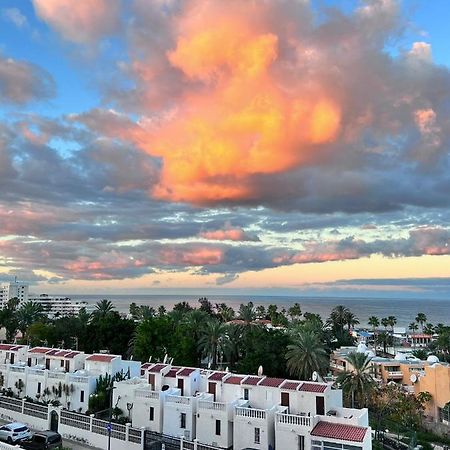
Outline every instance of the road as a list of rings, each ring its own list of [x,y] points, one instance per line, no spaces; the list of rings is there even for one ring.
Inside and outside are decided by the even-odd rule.
[[[64,448],[70,449],[73,450],[102,450],[95,447],[89,446],[85,444],[63,438],[63,444]],[[0,419],[0,425],[3,425],[7,423],[10,423],[10,421],[5,421],[4,419]],[[40,431],[35,429],[31,428],[31,431]]]

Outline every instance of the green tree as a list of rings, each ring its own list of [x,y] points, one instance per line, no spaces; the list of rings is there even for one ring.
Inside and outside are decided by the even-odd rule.
[[[256,313],[253,302],[249,302],[245,305],[244,303],[240,305],[238,314],[239,318],[249,324],[254,321],[256,317]]]
[[[207,357],[211,364],[211,368],[214,369],[217,367],[217,362],[224,349],[224,341],[226,328],[224,324],[215,319],[211,319],[202,327],[198,344],[200,352],[201,351],[203,356]]]
[[[256,308],[256,317],[259,319],[265,319],[266,317],[266,310],[264,306],[262,305],[258,305]]]
[[[302,331],[294,335],[292,343],[287,348],[286,358],[287,360],[287,368],[291,374],[299,377],[299,379],[306,380],[311,379],[312,373],[315,371],[321,374],[325,374],[329,363],[329,359],[325,349],[317,334],[311,331]]]
[[[397,320],[395,316],[390,316],[386,319],[388,320],[388,324],[391,328],[391,333],[395,332],[394,331],[394,327],[397,322]]]
[[[11,298],[7,303],[0,311],[0,327],[4,327],[6,331],[6,338],[7,342],[14,342],[19,325],[17,313],[17,309],[19,304],[19,298]]]
[[[364,353],[352,352],[347,355],[346,360],[351,366],[352,370],[347,370],[339,374],[336,381],[338,385],[342,387],[344,394],[350,401],[351,408],[354,408],[356,404],[360,408],[367,406],[368,400],[374,387],[374,381],[371,372],[371,357],[369,357]]]
[[[26,338],[26,333],[29,326],[35,322],[44,321],[45,315],[42,305],[37,302],[29,301],[22,304],[17,311],[18,328],[21,332],[23,337]]]
[[[427,319],[426,315],[425,314],[420,312],[421,313],[418,313],[415,319],[415,320],[420,326],[423,334],[424,330],[424,324],[426,323]]]
[[[375,316],[370,316],[368,320],[368,324],[372,327],[372,330],[375,334],[375,332],[377,328],[380,324],[380,323],[379,319]]]
[[[415,334],[419,327],[417,323],[415,322],[411,322],[413,323],[410,323],[408,328],[411,332],[411,337],[413,345],[414,348],[416,343],[415,337]]]
[[[329,317],[328,322],[331,326],[334,332],[338,332],[342,333],[347,322],[347,318],[349,317],[350,311],[348,308],[342,305],[336,305],[332,310]]]
[[[389,319],[387,318],[382,318],[381,320],[381,324],[385,329],[386,331],[389,324]]]
[[[102,299],[102,300],[96,303],[95,308],[92,314],[93,316],[97,318],[102,319],[106,318],[109,314],[113,312],[115,308],[111,301],[106,299]]]

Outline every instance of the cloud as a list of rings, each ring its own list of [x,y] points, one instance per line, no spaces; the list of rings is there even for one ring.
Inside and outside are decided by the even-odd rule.
[[[16,104],[24,104],[31,101],[48,99],[54,97],[56,90],[55,83],[51,75],[43,69],[33,64],[24,61],[20,61],[4,56],[0,53],[0,102]]]
[[[4,19],[12,23],[18,28],[22,28],[28,25],[28,22],[26,16],[24,16],[18,8],[4,8],[6,9],[2,9],[1,14]]]
[[[231,273],[227,274],[224,274],[226,275],[217,278],[216,281],[216,285],[220,286],[231,283],[239,278],[239,274]]]
[[[224,229],[208,230],[201,231],[198,236],[205,239],[210,240],[227,241],[225,240],[236,241],[259,241],[258,237],[245,232],[242,228],[231,227],[231,225],[227,225]]]
[[[37,16],[54,28],[65,39],[80,44],[85,44],[92,43],[101,38],[113,32],[117,29],[119,20],[120,0],[86,0],[74,2],[70,0],[32,0]]]

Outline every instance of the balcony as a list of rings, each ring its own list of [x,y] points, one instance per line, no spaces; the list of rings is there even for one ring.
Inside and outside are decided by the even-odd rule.
[[[65,380],[66,376],[67,375],[63,372],[64,373],[58,372],[49,372],[48,375],[48,379],[54,379],[61,380]]]
[[[87,376],[81,376],[74,375],[70,376],[70,382],[75,383],[83,383],[85,384],[89,382],[89,377]]]
[[[30,375],[39,376],[44,376],[45,374],[44,370],[43,369],[39,369],[31,368],[28,371],[29,377]]]
[[[279,424],[292,426],[311,427],[312,422],[311,417],[304,415],[300,415],[280,413],[276,413],[276,424]]]
[[[402,379],[403,377],[403,372],[401,371],[391,370],[387,370],[387,378],[392,379]]]
[[[156,391],[147,390],[141,389],[143,390],[136,390],[135,393],[135,398],[139,398],[154,399],[159,400],[160,397],[160,393]]]
[[[24,373],[26,368],[24,367],[10,366],[10,372],[20,373]]]
[[[242,407],[236,407],[235,412],[236,410],[236,416],[239,417],[243,417],[248,418],[265,420],[267,416],[267,414],[266,410]]]
[[[204,410],[210,410],[226,412],[226,403],[209,401],[202,400],[198,402],[198,408]]]
[[[169,405],[170,403],[175,404],[182,405],[191,406],[191,400],[193,400],[189,397],[177,396],[173,395],[169,395],[167,396],[166,397],[166,401]]]
[[[345,371],[346,370],[344,366],[340,364],[333,362],[330,363],[330,368],[342,371]]]

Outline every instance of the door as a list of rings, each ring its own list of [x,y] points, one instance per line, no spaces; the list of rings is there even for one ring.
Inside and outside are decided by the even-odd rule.
[[[53,410],[51,413],[50,422],[50,427],[51,431],[57,432],[58,430],[59,417],[57,412]]]
[[[47,358],[45,362],[45,366],[48,371],[50,368],[50,359]]]
[[[281,406],[284,406],[289,408],[289,393],[283,392],[281,394]]]
[[[177,382],[177,386],[181,391],[181,395],[185,394],[184,393],[184,379],[180,378],[178,378]]]
[[[10,362],[12,364],[14,364],[15,358],[15,354],[13,353],[11,353]]]
[[[324,401],[324,397],[320,396],[317,396],[316,399],[316,414],[319,415],[323,415],[325,414]]]
[[[70,362],[71,361],[67,360],[65,362],[65,368],[66,372],[69,372],[70,370]]]
[[[213,398],[215,402],[216,400],[216,383],[210,382],[208,384],[208,393],[213,394]]]
[[[148,377],[148,383],[150,384],[151,388],[151,390],[154,390],[155,388],[155,374],[149,374]]]

